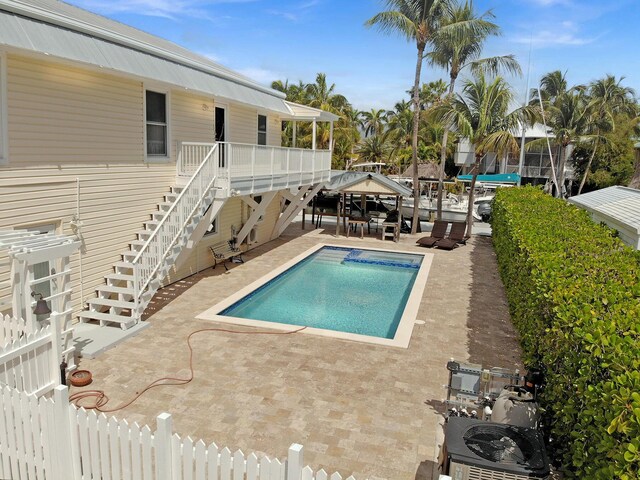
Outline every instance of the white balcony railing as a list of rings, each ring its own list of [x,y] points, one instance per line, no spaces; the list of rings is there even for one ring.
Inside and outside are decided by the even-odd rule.
[[[229,193],[233,190],[242,195],[317,183],[330,180],[331,154],[329,150],[317,150],[290,148],[223,142],[218,142],[218,176],[217,186],[226,188]],[[190,177],[214,144],[183,142],[180,146],[177,165],[177,177]]]

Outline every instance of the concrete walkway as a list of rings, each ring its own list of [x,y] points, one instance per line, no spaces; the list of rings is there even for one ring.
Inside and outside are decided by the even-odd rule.
[[[441,404],[448,375],[445,365],[450,358],[501,367],[522,368],[517,341],[510,320],[490,238],[477,235],[468,245],[449,252],[437,250],[417,318],[426,324],[415,326],[409,349],[378,346],[298,333],[294,335],[253,335],[206,331],[193,337],[195,378],[188,386],[154,388],[129,407],[114,414],[155,428],[155,417],[162,412],[173,413],[175,432],[245,452],[260,452],[283,459],[291,442],[305,445],[305,462],[315,470],[321,467],[360,479],[431,479],[441,441]],[[319,242],[358,246],[424,251],[414,246],[416,237],[403,235],[400,243],[384,242],[375,237],[335,239],[332,228],[303,232],[296,223],[279,239],[246,253],[245,264],[231,266],[227,274],[222,268],[210,269],[158,292],[148,320],[151,327],[93,360],[81,359],[80,368],[92,370],[94,382],[89,388],[105,389],[112,408],[127,400],[148,383],[162,376],[188,377],[188,353],[184,339],[194,330],[215,327],[244,331],[248,329],[195,319],[195,316]],[[381,279],[381,302],[384,295],[384,279]]]

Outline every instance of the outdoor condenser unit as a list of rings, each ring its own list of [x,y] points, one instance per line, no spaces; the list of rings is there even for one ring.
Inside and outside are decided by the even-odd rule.
[[[451,417],[446,425],[443,452],[444,472],[454,480],[514,480],[537,479],[550,480],[549,462],[546,454],[542,437],[538,430],[461,417]]]

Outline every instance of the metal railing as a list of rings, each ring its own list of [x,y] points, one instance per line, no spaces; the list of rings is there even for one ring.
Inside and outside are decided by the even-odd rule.
[[[165,261],[178,241],[184,239],[185,231],[197,213],[203,214],[210,205],[205,205],[204,199],[209,195],[213,199],[212,191],[218,170],[218,156],[215,154],[219,145],[211,145],[208,152],[167,212],[133,260],[134,280],[134,294],[136,315],[141,314],[140,302],[142,295],[163,266]]]

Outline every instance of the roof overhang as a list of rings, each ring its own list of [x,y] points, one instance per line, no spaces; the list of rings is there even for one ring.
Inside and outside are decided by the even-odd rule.
[[[288,101],[285,100],[284,103],[289,110],[289,114],[281,115],[282,120],[314,121],[329,122],[334,122],[340,119],[338,115],[322,110]]]
[[[87,23],[83,23],[77,18],[71,18],[19,1],[0,0],[0,45],[27,52],[41,54],[84,65],[92,66],[107,71],[130,75],[143,80],[147,79],[204,94],[288,115],[292,112],[284,102],[284,94],[260,85],[236,73],[215,64],[183,55]],[[181,50],[175,45],[175,51]]]

